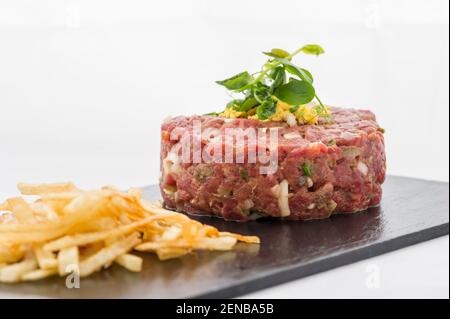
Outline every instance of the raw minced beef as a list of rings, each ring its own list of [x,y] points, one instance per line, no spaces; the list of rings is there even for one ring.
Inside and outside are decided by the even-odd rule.
[[[332,108],[332,122],[290,127],[285,123],[275,122],[265,122],[248,119],[230,119],[206,116],[177,117],[166,120],[161,127],[162,138],[161,149],[161,174],[160,187],[166,207],[189,213],[218,216],[230,220],[246,221],[263,216],[268,216],[301,220],[326,218],[335,213],[352,213],[379,204],[382,192],[381,185],[384,181],[386,164],[383,135],[372,112],[363,110]],[[175,128],[190,131],[194,121],[202,123],[202,128],[217,128],[223,135],[226,128],[265,128],[278,127],[278,168],[274,174],[261,174],[259,163],[182,163],[170,150],[179,140],[169,138]]]

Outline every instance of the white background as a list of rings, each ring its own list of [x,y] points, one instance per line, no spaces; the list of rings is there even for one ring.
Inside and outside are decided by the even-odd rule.
[[[130,1],[0,0],[0,193],[2,198],[16,193],[15,184],[19,181],[37,182],[70,180],[83,187],[95,187],[105,184],[114,184],[122,188],[156,183],[159,173],[159,124],[168,115],[202,113],[223,109],[227,94],[213,82],[246,69],[256,71],[265,60],[260,52],[277,46],[291,51],[306,43],[320,43],[327,52],[322,57],[300,56],[295,60],[312,71],[319,96],[329,105],[368,108],[376,113],[380,124],[385,128],[389,173],[445,181],[449,180],[449,21],[447,0],[348,0],[296,1],[236,0]],[[446,287],[448,297],[448,243],[443,268],[447,273]],[[420,259],[421,252],[412,254]]]

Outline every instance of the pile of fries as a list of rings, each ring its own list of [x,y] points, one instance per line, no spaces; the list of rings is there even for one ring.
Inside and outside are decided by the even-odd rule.
[[[219,231],[215,228],[198,222],[182,214],[164,209],[160,203],[150,203],[142,199],[140,189],[131,189],[127,192],[122,192],[114,187],[106,186],[99,190],[85,191],[79,189],[71,183],[57,184],[19,184],[18,188],[23,195],[38,196],[33,202],[28,202],[22,197],[10,198],[0,205],[0,282],[15,282],[37,280],[55,275],[65,276],[74,272],[84,277],[116,263],[133,272],[141,271],[143,261],[141,257],[130,253],[132,250],[156,253],[160,260],[164,260],[183,256],[195,250],[231,250],[238,241],[249,243],[259,243],[259,237],[241,235]]]

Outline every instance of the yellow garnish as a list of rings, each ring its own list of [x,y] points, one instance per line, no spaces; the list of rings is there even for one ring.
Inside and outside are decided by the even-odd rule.
[[[284,121],[284,109],[283,105],[284,103],[277,102],[276,108],[276,112],[271,116],[270,115],[269,120],[274,121]]]
[[[313,125],[318,123],[319,116],[314,106],[312,105],[300,105],[294,112],[291,105],[281,101],[277,101],[275,113],[266,120],[263,121],[289,122],[287,123],[292,126],[293,119],[292,115],[294,115],[298,125],[306,124]],[[226,108],[223,113],[218,114],[222,117],[230,118],[233,119],[238,118],[259,119],[255,113],[255,109],[252,109],[248,112],[241,112],[234,110],[231,108]],[[326,110],[326,114],[329,115],[331,114],[331,108],[327,106]]]
[[[315,109],[311,106],[305,105],[301,105],[294,114],[300,124],[316,124],[318,119],[317,113]]]
[[[230,118],[234,119],[235,118],[246,117],[246,113],[244,112],[242,112],[236,111],[230,108],[228,108],[223,111],[223,112],[218,115],[222,117]]]
[[[284,110],[287,111],[289,111],[292,106],[280,100],[277,101],[277,106],[278,106]]]

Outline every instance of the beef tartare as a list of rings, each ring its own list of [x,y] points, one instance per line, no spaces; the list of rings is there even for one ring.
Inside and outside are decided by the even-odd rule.
[[[337,213],[352,213],[380,204],[386,165],[383,134],[372,112],[365,110],[330,108],[332,115],[332,121],[320,121],[314,125],[289,125],[285,122],[265,121],[248,118],[225,118],[221,116],[206,116],[176,117],[166,120],[161,126],[161,172],[160,187],[165,204],[168,208],[189,213],[218,216],[228,220],[246,221],[265,216],[297,220],[321,219]],[[267,174],[261,173],[259,162],[254,163],[247,160],[243,162],[215,162],[202,159],[196,163],[190,155],[189,161],[182,161],[180,151],[174,151],[174,147],[180,142],[181,134],[173,134],[175,130],[187,132],[195,137],[192,127],[194,122],[201,124],[203,130],[214,127],[220,134],[213,139],[220,153],[224,152],[226,141],[226,128],[234,128],[277,129],[277,166],[275,171]],[[203,135],[199,144],[203,152],[208,145]],[[245,142],[244,158],[248,160],[249,142]]]

